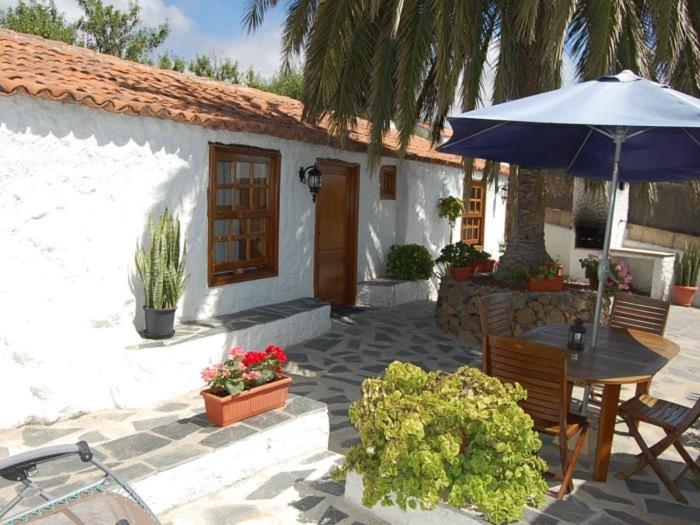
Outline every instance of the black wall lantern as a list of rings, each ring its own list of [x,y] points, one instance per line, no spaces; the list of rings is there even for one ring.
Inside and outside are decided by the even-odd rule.
[[[508,197],[509,187],[508,185],[504,185],[500,186],[497,185],[496,190],[497,194],[500,190],[501,194],[501,199],[504,204],[506,202]]]
[[[299,173],[299,179],[301,183],[308,184],[309,190],[312,196],[312,200],[315,204],[316,197],[320,191],[321,183],[321,172],[315,163],[314,165],[304,168],[300,168]]]

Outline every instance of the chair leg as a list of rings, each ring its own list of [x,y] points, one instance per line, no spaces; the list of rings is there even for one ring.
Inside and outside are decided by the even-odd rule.
[[[584,387],[582,398],[581,409],[580,414],[584,416],[587,414],[588,403],[591,392],[592,386],[589,382]]]
[[[589,426],[589,423],[583,423],[579,431],[579,435],[573,452],[566,466],[562,465],[564,473],[563,480],[559,491],[556,497],[558,500],[562,500],[567,492],[573,491],[573,475],[578,458],[583,447]],[[562,441],[562,437],[560,437],[560,441]]]
[[[638,430],[634,424],[634,422],[629,416],[625,415],[624,419],[628,426],[630,433],[633,437],[642,451],[643,457],[651,468],[652,468],[664,485],[674,497],[678,501],[688,505],[688,501],[673,481],[663,470],[657,460],[657,456],[673,443],[666,438],[653,446],[659,445],[665,441],[665,446],[661,447],[657,451],[653,451],[647,446]],[[639,465],[640,461],[635,467]]]
[[[675,481],[680,480],[687,471],[690,470],[696,475],[700,475],[700,466],[694,461],[690,455],[680,442],[677,440],[672,443],[674,447],[682,458],[685,461],[686,465],[679,475]]]
[[[562,472],[562,481],[569,465],[568,450],[568,439],[564,436],[559,435],[560,460]],[[562,488],[566,492],[574,489],[572,484],[565,485],[563,481],[559,493],[561,493]]]

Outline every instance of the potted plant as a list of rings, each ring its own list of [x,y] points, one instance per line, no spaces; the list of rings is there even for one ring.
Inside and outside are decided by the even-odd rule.
[[[458,508],[469,507],[483,513],[494,524],[521,520],[525,506],[541,506],[549,489],[544,477],[548,465],[537,454],[542,444],[531,419],[518,404],[528,395],[519,384],[506,385],[474,368],[464,366],[452,373],[428,372],[410,363],[392,362],[382,378],[367,378],[362,384],[362,398],[352,404],[349,410],[350,421],[358,430],[361,442],[351,447],[340,465],[331,472],[337,481],[350,475],[362,475],[363,504],[369,508],[380,502],[384,506],[395,505],[404,510],[417,508],[432,509],[442,502]]]
[[[456,197],[449,196],[440,199],[438,203],[439,217],[447,220],[450,227],[450,233],[449,242],[452,243],[453,232],[457,219],[461,217],[464,210],[464,204],[462,200]]]
[[[183,243],[182,253],[180,249],[180,223],[177,217],[173,218],[167,207],[154,226],[149,216],[148,226],[150,246],[137,248],[135,259],[137,275],[144,288],[145,334],[146,338],[159,339],[168,338],[174,335],[174,321],[176,306],[188,283],[189,275],[184,275],[186,260],[186,243]]]
[[[604,291],[607,296],[613,296],[619,290],[627,290],[631,289],[632,277],[628,269],[622,260],[618,262],[612,262],[610,268],[615,278],[618,282],[612,279],[608,278],[605,286]],[[578,260],[585,272],[585,276],[589,279],[590,288],[594,290],[598,290],[598,272],[600,261],[600,257],[595,254],[589,254],[587,258]]]
[[[563,278],[560,274],[560,270],[557,263],[553,261],[545,265],[540,266],[536,271],[528,273],[528,291],[561,291],[563,288]]]
[[[697,285],[698,273],[700,266],[700,246],[696,243],[687,243],[684,252],[676,257],[675,266],[674,283],[672,286],[672,292],[674,303],[678,305],[687,306],[692,306],[695,295],[698,289]]]
[[[406,245],[392,245],[389,250],[387,264],[387,274],[392,277],[402,280],[414,281],[421,279],[428,279],[432,276],[435,263],[429,251],[423,246],[416,244],[408,244]]]
[[[473,260],[474,250],[472,246],[461,241],[457,243],[447,245],[441,251],[441,255],[435,260],[439,264],[444,264],[448,265],[451,276],[457,281],[462,282],[466,282],[470,280],[473,269]]]
[[[483,250],[473,249],[472,256],[474,260],[473,265],[473,273],[489,273],[493,272],[496,261],[491,258],[491,254]]]
[[[227,355],[225,360],[203,370],[201,376],[207,383],[209,388],[200,392],[204,399],[207,418],[214,424],[222,427],[267,411],[283,407],[286,401],[292,378],[282,374],[282,369],[287,360],[286,354],[279,346],[271,345],[263,351],[247,351],[241,348],[233,348],[227,351]]]

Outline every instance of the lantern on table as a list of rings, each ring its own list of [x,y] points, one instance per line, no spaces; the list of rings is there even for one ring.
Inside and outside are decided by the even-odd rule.
[[[567,347],[573,350],[584,350],[586,328],[585,328],[581,319],[576,319],[574,323],[570,328]]]

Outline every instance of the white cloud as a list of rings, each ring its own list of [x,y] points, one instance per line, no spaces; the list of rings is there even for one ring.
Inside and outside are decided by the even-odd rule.
[[[277,70],[280,64],[280,49],[281,29],[278,21],[266,20],[262,27],[252,34],[245,33],[240,27],[240,21],[232,21],[231,38],[216,38],[206,34],[206,28],[202,28],[182,9],[177,6],[168,4],[163,0],[140,0],[142,21],[144,25],[155,26],[164,23],[167,19],[171,29],[170,34],[160,50],[169,51],[186,58],[191,58],[196,54],[208,54],[213,53],[221,57],[229,57],[237,61],[245,70],[250,66],[268,77]],[[55,0],[56,5],[60,11],[64,12],[68,20],[75,21],[81,16],[82,12],[75,0]],[[105,2],[123,10],[128,7],[129,0],[104,0]],[[18,0],[0,0],[0,10],[14,5]]]

